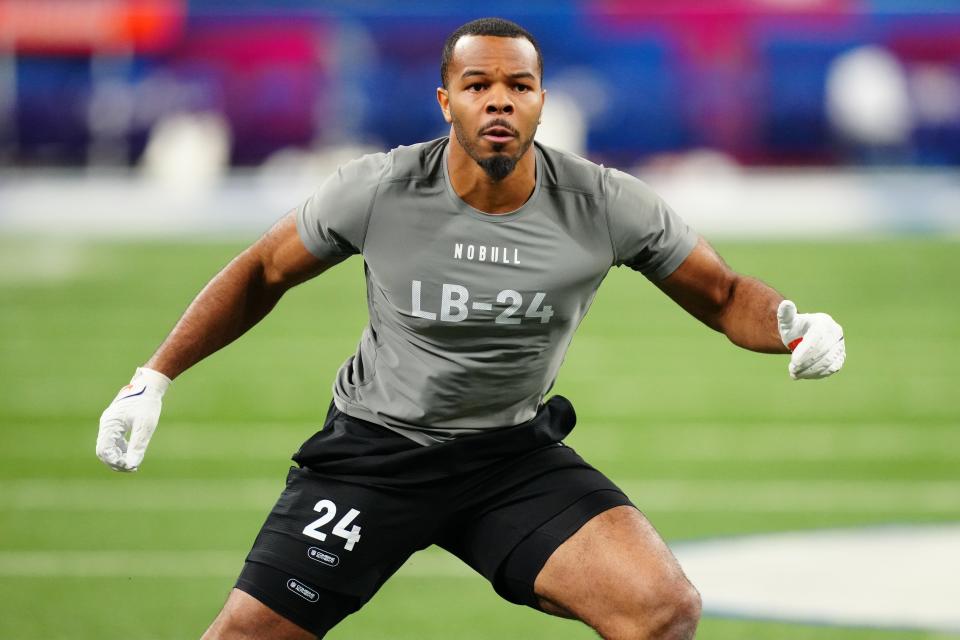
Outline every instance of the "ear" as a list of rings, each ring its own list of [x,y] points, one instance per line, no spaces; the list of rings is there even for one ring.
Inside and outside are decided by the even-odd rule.
[[[437,100],[439,104],[445,120],[448,124],[452,123],[452,118],[450,114],[449,103],[449,95],[448,90],[442,87],[437,87]]]
[[[547,89],[541,89],[541,115],[538,119],[538,124],[542,124],[542,112],[545,104],[547,93]]]

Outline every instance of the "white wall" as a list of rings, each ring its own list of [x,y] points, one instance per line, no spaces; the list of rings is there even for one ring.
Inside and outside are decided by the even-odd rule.
[[[960,234],[960,172],[924,171],[852,171],[830,170],[739,170],[718,172],[660,171],[642,176],[693,226],[707,237],[854,237],[906,233]],[[181,189],[131,173],[39,172],[0,172],[0,234],[49,234],[88,237],[251,237],[266,229],[270,224],[305,198],[324,176],[294,177],[262,172],[233,172],[210,187]]]

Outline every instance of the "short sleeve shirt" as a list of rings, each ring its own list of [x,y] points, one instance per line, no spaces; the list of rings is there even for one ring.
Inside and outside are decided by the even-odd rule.
[[[447,137],[438,140],[362,157],[339,168],[297,211],[297,229],[306,248],[320,259],[333,262],[361,253],[365,263],[369,318],[355,353],[341,365],[332,389],[336,406],[347,414],[385,426],[425,445],[498,427],[516,425],[531,419],[555,380],[574,332],[589,308],[600,284],[611,266],[629,266],[655,281],[668,277],[691,252],[698,237],[646,184],[628,174],[599,166],[577,156],[536,144],[536,186],[528,201],[514,212],[494,215],[476,210],[457,196],[447,175]]]

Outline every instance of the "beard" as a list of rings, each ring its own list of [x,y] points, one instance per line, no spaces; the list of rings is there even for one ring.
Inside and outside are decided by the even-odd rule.
[[[467,153],[481,168],[492,181],[499,182],[511,174],[520,158],[526,153],[533,141],[535,132],[525,139],[516,138],[520,141],[517,153],[513,156],[502,152],[506,145],[502,143],[495,143],[492,147],[494,155],[487,157],[482,157],[477,139],[481,137],[481,133],[477,132],[477,138],[472,138],[468,136],[462,122],[451,112],[451,118],[455,134],[459,143]]]
[[[487,158],[479,159],[473,158],[485,172],[494,182],[498,182],[502,180],[512,173],[519,159],[518,157],[512,157],[505,154],[498,154]]]

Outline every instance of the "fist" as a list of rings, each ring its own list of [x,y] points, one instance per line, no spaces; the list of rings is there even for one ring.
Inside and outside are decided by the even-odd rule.
[[[826,377],[835,373],[843,366],[845,359],[845,345],[842,327],[829,315],[824,313],[802,314],[797,313],[796,305],[791,300],[784,300],[778,305],[777,316],[780,336],[783,343],[792,352],[788,370],[792,379],[814,379]]]

